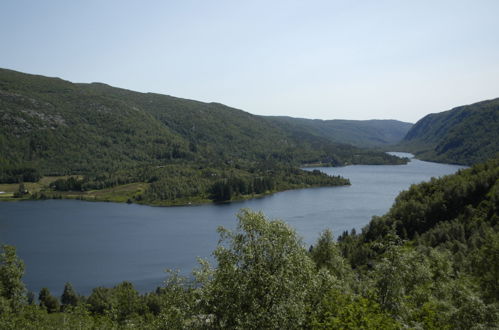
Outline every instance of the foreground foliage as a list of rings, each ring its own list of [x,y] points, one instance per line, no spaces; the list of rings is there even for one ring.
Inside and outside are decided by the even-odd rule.
[[[331,231],[325,230],[307,252],[295,231],[282,221],[268,219],[261,213],[242,210],[238,216],[239,224],[235,231],[219,228],[220,242],[214,253],[216,264],[213,268],[204,260],[189,280],[170,270],[165,284],[154,292],[139,295],[131,283],[124,282],[112,288],[96,287],[88,297],[78,295],[68,282],[60,300],[53,297],[47,289],[41,289],[38,306],[22,284],[23,264],[16,256],[14,248],[5,246],[0,257],[0,329],[121,329],[125,328],[158,329],[396,329],[406,328],[427,329],[484,329],[499,327],[499,158],[449,176],[413,186],[399,196],[390,211],[382,217],[376,217],[359,233],[345,232],[335,241]]]

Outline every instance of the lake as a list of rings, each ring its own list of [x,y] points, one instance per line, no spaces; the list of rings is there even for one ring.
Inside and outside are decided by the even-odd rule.
[[[165,268],[178,269],[187,276],[197,264],[197,257],[209,258],[218,241],[217,226],[235,228],[237,211],[244,207],[265,213],[268,217],[282,219],[295,228],[307,247],[315,241],[321,231],[329,227],[337,236],[345,230],[360,229],[369,222],[373,215],[382,215],[388,211],[398,193],[413,184],[455,172],[463,166],[432,163],[413,159],[406,165],[358,165],[342,167],[317,168],[326,173],[348,177],[352,186],[314,188],[287,191],[256,199],[224,204],[177,207],[153,207],[140,205],[68,200],[27,201],[0,203],[0,243],[16,246],[18,254],[27,265],[24,280],[30,290],[37,292],[43,287],[48,287],[53,294],[60,295],[65,282],[71,282],[79,293],[89,294],[92,288],[99,286],[113,286],[124,280],[131,281],[140,292],[153,291],[165,278]]]

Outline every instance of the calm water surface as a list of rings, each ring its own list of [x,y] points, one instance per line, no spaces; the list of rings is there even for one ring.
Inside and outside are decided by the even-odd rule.
[[[71,282],[79,293],[88,294],[95,286],[112,286],[124,280],[131,281],[142,292],[152,290],[164,281],[166,268],[178,269],[187,275],[197,264],[196,257],[209,257],[218,242],[217,226],[234,228],[236,224],[235,214],[243,207],[262,211],[269,217],[283,219],[295,228],[307,246],[313,243],[323,229],[330,228],[337,235],[346,230],[359,229],[368,223],[373,215],[382,215],[389,209],[398,193],[413,184],[436,177],[456,172],[461,166],[425,162],[413,159],[408,165],[390,166],[373,166],[361,165],[336,168],[318,168],[329,174],[345,176],[351,180],[352,186],[292,190],[257,199],[220,205],[212,205],[177,207],[153,207],[130,204],[102,203],[67,200],[55,200],[0,203],[0,242],[15,245],[19,255],[26,263],[25,282],[30,290],[37,292],[43,287],[48,287],[52,293],[60,295],[66,281]]]

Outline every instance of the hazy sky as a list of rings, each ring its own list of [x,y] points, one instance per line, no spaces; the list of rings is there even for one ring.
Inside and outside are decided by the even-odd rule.
[[[499,1],[460,0],[330,1],[267,1],[207,0],[150,1],[0,0],[0,67],[31,73],[60,77],[75,82],[103,82],[111,85],[144,92],[153,92],[210,102],[219,102],[256,114],[328,119],[396,119],[413,122],[430,113],[499,96]]]

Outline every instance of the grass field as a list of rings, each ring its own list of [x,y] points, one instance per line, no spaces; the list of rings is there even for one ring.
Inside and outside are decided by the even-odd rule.
[[[100,190],[78,191],[55,191],[50,188],[50,184],[58,179],[66,179],[70,176],[44,177],[38,182],[34,183],[24,183],[25,188],[28,192],[27,194],[15,197],[14,194],[19,192],[19,184],[0,184],[0,201],[15,201],[35,199],[77,199],[91,201],[118,202],[122,203],[129,202],[159,206],[169,206],[196,205],[214,202],[207,197],[187,198],[181,198],[174,200],[155,201],[146,203],[137,201],[134,197],[142,194],[148,187],[149,183],[142,182],[126,184]],[[261,194],[255,194],[243,196],[238,196],[237,200],[241,200],[262,197],[273,193],[277,191],[269,191]]]
[[[35,194],[40,197],[43,193],[44,198],[59,198],[80,199],[100,201],[125,202],[132,200],[134,196],[141,194],[148,186],[148,183],[133,183],[100,190],[94,190],[82,192],[69,191],[67,192],[53,191],[50,187],[51,183],[58,179],[67,179],[69,176],[61,176],[57,177],[44,177],[35,183],[27,182],[23,184],[28,193],[20,197],[14,197],[15,193],[19,192],[20,185],[18,183],[10,184],[0,184],[0,199],[5,201],[29,199]]]

